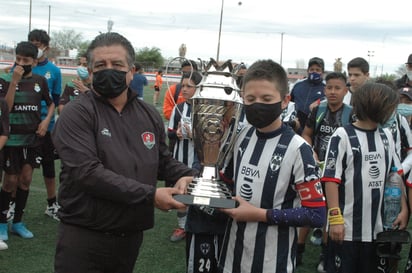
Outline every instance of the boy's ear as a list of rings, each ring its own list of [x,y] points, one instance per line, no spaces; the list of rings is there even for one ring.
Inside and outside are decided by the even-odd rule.
[[[285,95],[285,96],[282,101],[281,106],[282,109],[286,109],[291,98],[290,94],[289,94]]]

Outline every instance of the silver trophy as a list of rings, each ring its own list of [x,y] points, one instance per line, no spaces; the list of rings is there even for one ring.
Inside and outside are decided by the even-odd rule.
[[[230,60],[219,66],[212,58],[207,67],[202,81],[198,86],[192,99],[192,135],[194,143],[195,152],[201,165],[201,170],[199,176],[190,183],[187,190],[188,194],[184,195],[175,195],[174,198],[183,203],[191,205],[201,205],[219,208],[232,208],[236,207],[236,201],[233,200],[231,192],[225,183],[219,179],[219,172],[223,167],[227,156],[232,149],[239,123],[239,119],[242,109],[242,100],[239,93],[239,88],[236,83],[236,77],[232,72],[233,68]]]

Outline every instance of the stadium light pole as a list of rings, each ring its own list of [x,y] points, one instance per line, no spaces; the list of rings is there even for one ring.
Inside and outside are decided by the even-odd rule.
[[[31,31],[31,21],[32,17],[31,19],[32,15],[32,0],[30,0],[29,15],[29,34]]]
[[[51,5],[48,6],[49,10],[49,12],[48,16],[49,14],[48,19],[48,34],[50,37],[50,27],[51,13]]]
[[[222,25],[223,14],[224,4],[224,0],[222,0],[221,5],[220,21],[219,25],[218,40],[217,49],[217,53],[216,62],[219,62],[220,46],[221,35]]]
[[[283,38],[285,33],[283,32],[281,32],[281,42],[280,57],[280,65],[282,65],[283,53]]]

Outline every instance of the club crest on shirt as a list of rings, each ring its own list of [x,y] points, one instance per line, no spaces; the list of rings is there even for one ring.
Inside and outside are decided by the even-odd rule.
[[[152,149],[155,144],[155,137],[153,133],[149,132],[143,132],[141,136],[144,144],[148,149]]]
[[[333,170],[335,170],[336,166],[336,159],[334,158],[328,158],[326,164],[326,169]]]
[[[209,243],[203,243],[201,244],[200,245],[200,251],[204,254],[202,255],[207,255],[210,251],[211,247]]]
[[[34,89],[37,93],[41,91],[40,85],[37,83],[35,83]]]
[[[281,163],[283,159],[284,158],[280,155],[276,154],[274,154],[271,159],[270,162],[270,168],[272,172],[275,172],[279,170]]]

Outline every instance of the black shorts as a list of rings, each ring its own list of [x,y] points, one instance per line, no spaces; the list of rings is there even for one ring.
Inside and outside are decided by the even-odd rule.
[[[359,242],[345,241],[341,244],[337,243],[329,239],[328,240],[327,257],[328,258],[326,271],[329,273],[333,273],[337,272],[342,273],[373,273],[378,272],[378,260],[376,244],[375,242]]]
[[[4,149],[4,170],[6,174],[13,175],[20,174],[22,170],[23,165],[28,164],[33,168],[39,168],[42,159],[40,153],[40,147],[29,147],[31,148],[23,147],[10,147],[6,146]]]
[[[154,90],[155,92],[159,92],[160,90],[161,89],[157,86],[154,86]]]
[[[42,138],[43,141],[40,147],[40,154],[42,158],[41,164],[42,168],[42,173],[44,177],[50,178],[54,178],[55,176],[55,167],[54,160],[56,159],[56,155],[57,153],[53,144],[50,131],[47,131],[46,135]]]
[[[217,272],[217,264],[223,241],[223,235],[205,234],[195,234],[186,232],[186,243],[187,273],[212,273]]]
[[[50,131],[47,131],[45,135],[42,139],[41,150],[40,150],[42,158],[42,163],[45,162],[54,161],[56,158],[56,154],[54,144],[53,144]]]

